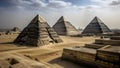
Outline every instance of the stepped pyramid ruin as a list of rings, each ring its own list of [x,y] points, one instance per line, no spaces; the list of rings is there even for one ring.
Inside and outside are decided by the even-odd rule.
[[[68,21],[62,16],[61,16],[59,20],[57,22],[53,27],[58,34],[61,35],[74,35],[78,34],[78,30]]]
[[[110,33],[111,31],[100,19],[96,16],[87,26],[83,31],[82,34],[99,34]]]
[[[51,44],[49,43],[58,43],[62,42],[62,41],[54,30],[54,29],[50,27],[46,21],[41,17],[38,15],[30,22],[32,23],[28,24],[28,26],[23,29],[23,30],[15,40],[14,43],[25,45],[39,46]]]

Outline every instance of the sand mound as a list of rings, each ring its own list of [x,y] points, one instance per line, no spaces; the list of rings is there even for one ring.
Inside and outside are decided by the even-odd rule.
[[[16,54],[9,54],[5,55],[7,54],[1,54],[8,57],[5,57],[0,60],[0,67],[3,68],[49,68],[47,67],[43,64],[41,63],[28,58],[22,55],[18,54],[14,53]]]

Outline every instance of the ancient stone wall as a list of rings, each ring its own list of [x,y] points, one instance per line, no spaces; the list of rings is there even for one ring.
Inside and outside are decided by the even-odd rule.
[[[120,66],[120,54],[118,53],[110,52],[101,50],[97,50],[96,61],[96,62],[100,67],[105,68],[119,68]]]
[[[95,57],[97,55],[93,54],[90,53],[77,51],[68,49],[64,49],[63,51],[62,58],[64,59],[71,60],[77,63],[83,63],[87,64],[94,65]]]
[[[116,46],[120,46],[120,40],[108,40],[100,39],[96,39],[95,42],[95,44],[99,44],[108,45]]]
[[[120,36],[118,37],[110,37],[110,39],[115,40],[120,40]]]

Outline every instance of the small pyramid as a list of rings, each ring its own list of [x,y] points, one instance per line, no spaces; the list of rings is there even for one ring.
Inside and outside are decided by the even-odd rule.
[[[82,34],[99,34],[110,33],[111,31],[100,19],[96,16],[86,27],[83,31]]]
[[[15,27],[10,31],[19,31],[21,30],[17,27]]]
[[[38,46],[47,45],[51,43],[58,43],[62,42],[62,41],[55,31],[53,30],[55,29],[51,28],[45,20],[45,18],[44,20],[41,16],[37,15],[30,23],[31,24],[27,24],[29,25],[23,29],[23,30],[19,35],[14,41],[14,43],[21,44],[21,45],[25,45]]]
[[[68,20],[63,16],[61,16],[59,20],[58,21],[58,22],[62,22],[62,21],[66,22]]]
[[[60,35],[74,35],[78,34],[78,30],[68,21],[67,20],[64,16],[61,16],[59,20],[57,21],[55,25],[53,25],[54,30]]]

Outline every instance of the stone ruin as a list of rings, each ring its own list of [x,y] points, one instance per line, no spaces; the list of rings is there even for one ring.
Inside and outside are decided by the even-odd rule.
[[[18,27],[14,27],[14,28],[5,32],[5,34],[10,35],[16,34],[20,34],[20,29]]]
[[[97,39],[96,38],[95,43],[91,44],[87,44],[84,46],[80,46],[69,48],[64,48],[63,51],[62,58],[65,59],[70,60],[74,62],[87,65],[97,68],[120,68],[120,36],[118,37],[113,37],[115,36],[111,37],[107,39]]]

